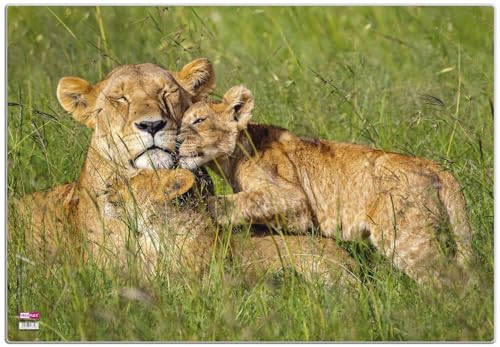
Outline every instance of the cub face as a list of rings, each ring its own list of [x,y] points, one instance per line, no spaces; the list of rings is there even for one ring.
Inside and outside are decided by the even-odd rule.
[[[252,116],[254,101],[252,94],[248,89],[242,86],[235,86],[226,92],[222,101],[201,101],[192,105],[184,114],[178,139],[179,151],[179,167],[192,170],[222,156],[228,156],[234,152],[240,132],[246,128]]]

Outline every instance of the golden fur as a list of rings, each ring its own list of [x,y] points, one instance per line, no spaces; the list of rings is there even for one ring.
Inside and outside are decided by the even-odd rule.
[[[246,235],[230,235],[228,242],[228,254],[243,270],[251,279],[258,278],[267,273],[271,273],[284,269],[290,269],[310,280],[318,278],[329,284],[339,281],[344,284],[354,282],[357,265],[353,258],[332,239],[302,235],[277,235],[264,228],[255,227]],[[202,270],[206,266],[215,247],[223,247],[220,243],[220,235],[217,235],[217,228],[209,214],[197,204],[206,204],[205,197],[211,193],[205,189],[206,194],[199,200],[194,196],[182,197],[182,202],[175,206],[177,212],[168,214],[168,224],[174,228],[175,232],[161,242],[171,245],[173,255],[182,255],[185,264],[189,260],[188,268]],[[135,209],[140,210],[143,217],[151,224],[161,222],[165,215],[160,211],[168,207],[173,208],[172,198],[178,197],[181,192],[177,186],[182,186],[184,190],[195,182],[192,175],[187,175],[189,171],[182,169],[172,171],[161,170],[157,171],[146,170],[131,179],[128,185],[119,185],[112,192],[109,200],[133,214]],[[176,178],[173,187],[169,175]],[[185,212],[189,205],[190,213]],[[181,264],[178,259],[174,263]],[[149,211],[149,215],[144,214]]]
[[[93,129],[91,143],[81,174],[76,182],[27,196],[15,205],[15,211],[27,220],[25,231],[28,240],[44,254],[55,254],[68,247],[102,265],[113,264],[124,270],[133,259],[140,259],[145,274],[156,274],[160,264],[167,262],[176,270],[190,269],[195,273],[202,272],[210,260],[218,241],[218,230],[203,205],[210,190],[202,189],[191,172],[185,169],[169,170],[173,165],[177,127],[188,106],[213,90],[215,78],[211,64],[206,59],[198,59],[185,66],[180,72],[171,72],[152,64],[129,65],[118,67],[103,80],[95,85],[76,77],[65,77],[59,81],[57,95],[62,107],[76,119]],[[307,277],[314,273],[329,276],[331,269],[343,269],[338,263],[349,266],[354,263],[343,250],[337,247],[333,240],[320,240],[316,243],[306,243],[306,237],[283,237],[264,235],[249,238],[249,247],[241,247],[232,242],[233,256],[241,259],[243,264],[253,264],[253,270],[272,271],[281,268],[283,264],[292,264]],[[201,192],[201,205],[192,189],[193,185]],[[323,249],[328,249],[329,256],[323,257]],[[276,249],[283,255],[278,260]],[[188,197],[182,195],[190,191]]]
[[[399,268],[418,280],[446,279],[451,273],[462,272],[463,261],[470,256],[471,229],[467,220],[464,197],[455,178],[436,163],[423,158],[411,157],[358,145],[300,138],[282,128],[249,123],[254,103],[251,91],[241,86],[231,88],[225,95],[222,102],[202,101],[191,106],[183,117],[180,136],[179,162],[181,167],[190,169],[207,164],[229,181],[235,194],[212,198],[210,208],[219,223],[251,223],[281,225],[297,233],[305,233],[311,228],[319,228],[324,236],[333,236],[344,240],[369,239],[377,249]],[[444,246],[453,242],[450,257],[441,256],[451,248]],[[455,253],[455,264],[449,264],[447,258],[453,258]],[[446,230],[450,224],[452,231]]]
[[[153,64],[124,65],[115,69],[102,81],[94,85],[78,77],[64,77],[58,82],[57,97],[62,107],[78,121],[93,129],[90,147],[83,168],[77,181],[68,185],[57,187],[45,193],[34,193],[16,204],[16,210],[29,217],[32,232],[30,237],[38,246],[42,245],[45,253],[55,254],[67,244],[71,244],[100,264],[115,263],[124,268],[131,255],[137,254],[148,274],[157,268],[160,254],[176,253],[167,249],[171,244],[161,242],[178,221],[175,217],[183,216],[182,231],[188,240],[191,233],[189,227],[196,223],[196,211],[189,206],[178,208],[166,204],[161,211],[162,221],[167,220],[172,223],[160,223],[153,217],[159,211],[143,204],[144,209],[128,210],[117,204],[112,194],[114,187],[129,186],[133,177],[141,177],[141,169],[169,169],[174,165],[175,135],[182,115],[189,105],[213,90],[215,86],[215,77],[211,63],[205,59],[199,59],[188,64],[179,72],[171,72]],[[166,171],[156,182],[168,198],[183,194],[193,186],[193,174],[186,170],[173,171]],[[199,223],[200,228],[204,228],[204,223]],[[149,128],[154,124],[154,132]]]

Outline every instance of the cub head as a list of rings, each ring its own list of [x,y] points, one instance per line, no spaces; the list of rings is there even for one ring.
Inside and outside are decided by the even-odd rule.
[[[246,128],[252,116],[254,101],[252,94],[248,89],[242,86],[235,86],[226,92],[222,101],[201,101],[192,105],[185,113],[182,119],[181,131],[178,137],[179,153],[179,166],[192,170],[217,158],[230,155],[234,152],[240,132]]]
[[[123,203],[133,205],[143,206],[148,203],[162,203],[167,202],[186,193],[192,188],[195,183],[195,177],[191,171],[183,169],[176,169],[174,170],[163,170],[159,171],[149,170],[141,170],[127,182],[114,187],[111,191],[109,197],[109,201],[116,203]]]
[[[212,65],[207,59],[197,59],[183,67],[180,72],[171,72],[153,64],[124,65],[115,69],[102,81],[94,85],[78,77],[64,77],[58,82],[57,97],[63,109],[72,114],[76,120],[94,129],[91,146],[102,158],[130,171],[147,168],[170,168],[174,166],[175,141],[182,116],[189,106],[215,89],[215,77]]]

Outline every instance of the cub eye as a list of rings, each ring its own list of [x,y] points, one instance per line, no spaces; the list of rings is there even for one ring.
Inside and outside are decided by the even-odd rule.
[[[203,118],[199,118],[195,119],[192,123],[193,125],[198,124],[202,122],[207,118],[205,117]]]

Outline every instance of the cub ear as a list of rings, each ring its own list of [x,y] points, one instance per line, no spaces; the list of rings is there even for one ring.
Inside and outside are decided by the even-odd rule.
[[[169,171],[169,175],[167,177],[163,178],[161,187],[163,187],[165,191],[165,195],[167,196],[167,200],[171,200],[186,193],[192,188],[195,183],[195,177],[193,173],[187,169],[183,169],[179,168],[174,170]]]
[[[136,176],[131,179],[132,188],[140,194],[146,194],[150,200],[156,202],[169,201],[188,192],[191,189],[195,182],[195,178],[193,173],[187,169],[177,168],[179,169],[165,170],[143,170]]]
[[[114,204],[122,202],[126,203],[135,202],[141,205],[148,202],[153,203],[162,203],[169,202],[175,198],[182,195],[190,190],[195,182],[195,177],[191,171],[184,169],[177,169],[173,170],[141,170],[126,182],[122,182],[115,186],[111,190],[108,197],[108,201]]]
[[[92,86],[87,81],[77,77],[64,77],[59,80],[57,91],[57,97],[59,102],[63,109],[69,113],[71,113],[76,120],[92,128],[94,124],[94,120],[90,111],[95,101],[95,94]]]
[[[200,58],[189,63],[182,68],[180,72],[174,73],[174,76],[179,84],[187,91],[191,94],[193,102],[199,101],[204,97],[212,92],[216,88],[215,74],[213,66],[209,60],[205,58]]]
[[[253,96],[250,90],[245,87],[241,85],[233,87],[226,92],[223,98],[225,104],[227,104],[230,112],[233,112],[234,119],[238,124],[238,129],[241,130],[246,128],[252,116],[252,111],[254,107],[254,101]]]

